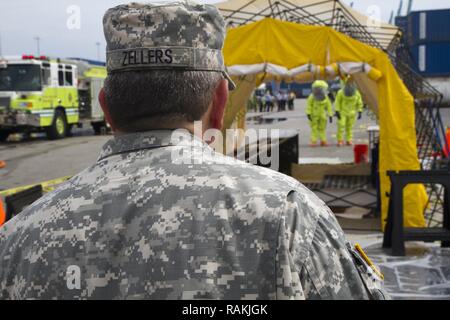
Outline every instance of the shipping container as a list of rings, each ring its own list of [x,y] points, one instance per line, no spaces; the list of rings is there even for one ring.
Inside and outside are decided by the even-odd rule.
[[[395,18],[395,25],[400,28],[402,32],[407,35],[408,33],[408,17],[406,16],[398,16],[396,17]]]
[[[411,12],[408,16],[408,20],[406,29],[407,33],[407,40],[410,46],[417,45],[422,43],[441,42],[450,42],[450,9],[443,10],[432,10]],[[402,23],[401,18],[399,23]]]
[[[411,52],[414,62],[413,68],[423,76],[434,76],[445,77],[450,76],[450,42],[438,42],[434,43],[432,42],[417,45],[410,47]]]

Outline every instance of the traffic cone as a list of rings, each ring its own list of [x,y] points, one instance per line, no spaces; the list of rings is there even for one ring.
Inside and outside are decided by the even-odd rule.
[[[6,221],[6,212],[4,207],[2,198],[0,198],[0,226],[4,224]]]
[[[6,162],[2,160],[0,160],[0,169],[6,167]]]

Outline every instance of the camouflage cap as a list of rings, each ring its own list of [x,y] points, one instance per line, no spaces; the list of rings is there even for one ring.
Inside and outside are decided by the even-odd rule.
[[[186,1],[157,4],[151,4],[133,3],[121,5],[108,9],[103,17],[104,32],[107,44],[107,73],[147,69],[176,69],[221,72],[229,82],[229,88],[234,90],[235,86],[226,71],[222,51],[225,35],[225,23],[217,8],[211,5],[201,4]]]

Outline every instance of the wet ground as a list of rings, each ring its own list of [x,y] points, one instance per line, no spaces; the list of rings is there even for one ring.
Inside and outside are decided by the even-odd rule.
[[[306,103],[306,99],[297,99],[295,102],[295,107],[293,111],[270,112],[250,112],[246,115],[248,120],[247,125],[248,128],[263,128],[268,129],[272,128],[285,129],[293,129],[299,131],[300,140],[299,163],[348,163],[353,162],[354,157],[353,150],[353,146],[347,146],[337,147],[336,133],[337,131],[337,119],[333,116],[333,122],[327,124],[327,135],[328,147],[310,147],[310,129],[308,120],[305,113]],[[353,140],[354,144],[367,144],[369,141],[368,127],[376,124],[374,115],[365,110],[361,120],[356,121]]]
[[[347,237],[352,243],[360,243],[373,262],[379,267],[385,278],[384,283],[385,289],[393,299],[450,300],[450,248],[441,248],[439,243],[406,242],[406,255],[402,257],[397,257],[389,255],[389,250],[382,248],[382,234],[378,232],[374,233],[349,231],[346,231]]]

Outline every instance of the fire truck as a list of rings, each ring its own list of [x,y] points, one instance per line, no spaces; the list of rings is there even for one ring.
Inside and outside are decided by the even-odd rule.
[[[10,57],[0,58],[0,141],[5,141],[11,133],[19,133],[46,132],[48,139],[60,139],[70,135],[73,126],[81,127],[86,124],[91,125],[96,133],[100,133],[106,126],[103,114],[98,101],[98,94],[106,77],[106,69],[104,65],[87,60],[74,58],[68,59],[51,59],[45,56],[38,56],[24,55],[20,57]]]

